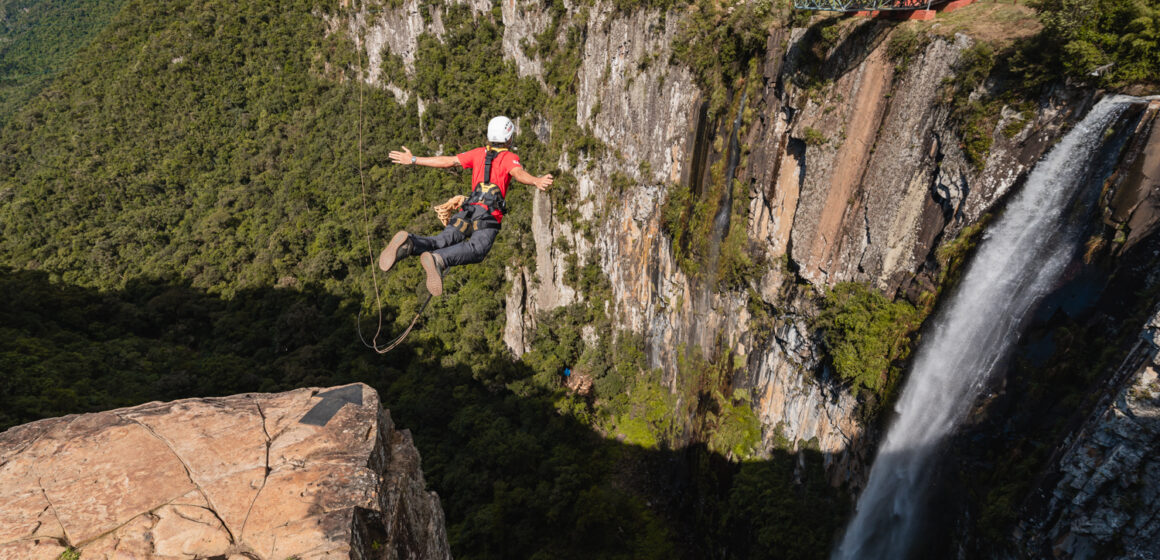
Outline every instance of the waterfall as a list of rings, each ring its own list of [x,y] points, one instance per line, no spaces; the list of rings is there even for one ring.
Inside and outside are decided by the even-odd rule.
[[[960,423],[996,367],[1019,336],[1018,330],[1034,304],[1051,286],[1074,253],[1078,237],[1064,225],[1069,206],[1083,186],[1092,155],[1098,152],[1106,131],[1134,98],[1105,98],[1037,164],[1022,189],[987,233],[959,286],[921,344],[895,411],[897,415],[873,463],[868,482],[858,501],[855,514],[833,559],[901,559],[907,556],[923,517],[924,495],[932,462],[941,444]]]

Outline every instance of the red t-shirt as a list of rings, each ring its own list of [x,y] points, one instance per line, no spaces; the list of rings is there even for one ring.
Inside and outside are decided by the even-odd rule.
[[[491,166],[491,182],[498,186],[502,196],[506,197],[506,193],[511,179],[510,174],[512,170],[521,166],[517,154],[509,150],[501,152],[493,158]],[[472,170],[471,184],[473,189],[478,184],[484,181],[484,171],[487,148],[481,147],[457,155],[457,157],[463,168]],[[497,221],[502,221],[503,214],[497,210],[492,212]]]

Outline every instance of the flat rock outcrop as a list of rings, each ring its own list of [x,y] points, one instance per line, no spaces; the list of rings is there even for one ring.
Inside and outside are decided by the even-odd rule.
[[[276,394],[250,394],[146,404],[131,408],[43,420],[0,432],[0,559],[55,559],[71,547],[85,559],[142,558],[191,559],[450,558],[439,497],[426,490],[417,452],[407,431],[397,430],[372,387],[357,383],[337,390],[302,389]],[[316,423],[300,422],[309,412]]]

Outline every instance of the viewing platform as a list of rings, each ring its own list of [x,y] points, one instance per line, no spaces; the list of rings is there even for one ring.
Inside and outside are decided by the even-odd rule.
[[[868,17],[887,16],[902,19],[927,20],[933,19],[938,12],[949,12],[974,2],[976,0],[794,0],[793,4],[796,9],[851,13],[855,15]]]

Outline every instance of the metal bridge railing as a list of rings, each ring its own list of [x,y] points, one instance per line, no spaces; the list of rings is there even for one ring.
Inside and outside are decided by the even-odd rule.
[[[928,9],[944,3],[948,0],[793,0],[794,7],[798,9],[843,12],[874,11],[894,11]]]

